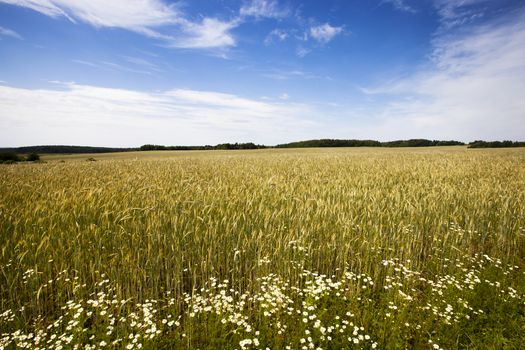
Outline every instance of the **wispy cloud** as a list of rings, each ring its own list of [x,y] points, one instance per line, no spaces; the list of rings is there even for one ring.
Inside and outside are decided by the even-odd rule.
[[[218,51],[220,57],[225,57],[225,49],[232,48],[238,44],[233,30],[250,20],[263,18],[274,19],[282,19],[292,14],[290,8],[281,4],[276,0],[246,0],[241,6],[237,15],[229,18],[217,18],[205,16],[198,19],[194,19],[185,14],[178,2],[170,3],[166,0],[59,0],[0,0],[0,2],[32,9],[52,18],[69,20],[74,23],[83,22],[97,28],[118,28],[135,32],[140,34],[163,42],[162,46],[174,48],[189,49],[205,49]],[[303,40],[312,39],[317,42],[323,44],[327,43],[342,32],[345,28],[326,24],[304,28]],[[266,45],[278,41],[284,41],[293,33],[283,29],[276,29],[268,34],[264,41]],[[312,48],[299,50],[297,54],[302,57],[309,52]],[[4,35],[13,35],[17,34],[6,31]]]
[[[480,138],[500,138],[522,139],[525,134],[525,100],[522,95],[525,90],[525,14],[502,23],[496,22],[470,28],[468,31],[463,30],[438,36],[434,42],[433,58],[430,66],[413,75],[364,92],[383,95],[380,97],[390,101],[378,114],[382,116],[384,133],[398,133],[400,137],[426,136],[439,138],[448,137],[469,140]]]
[[[491,0],[464,0],[460,1],[454,0],[434,0],[434,5],[440,17],[441,24],[445,29],[449,29],[453,27],[471,22],[479,18],[483,17],[484,13],[482,7],[481,9],[478,5],[489,2]]]
[[[303,137],[313,129],[315,124],[304,117],[312,112],[308,106],[285,101],[273,102],[246,98],[231,94],[208,91],[177,89],[155,93],[81,85],[73,83],[62,83],[59,89],[41,89],[37,90],[0,86],[0,138],[4,145],[16,145],[44,143],[87,144],[131,146],[151,142],[170,144],[198,144],[243,141],[271,143],[283,142],[291,137]]]
[[[260,75],[263,77],[275,80],[280,80],[301,79],[317,79],[322,77],[297,69],[283,70],[285,69],[270,69],[272,70],[265,71]]]
[[[312,38],[321,43],[327,43],[336,37],[337,35],[342,33],[344,29],[341,25],[340,27],[330,25],[329,22],[318,26],[310,27],[309,34]]]
[[[159,70],[153,67],[147,66],[149,70],[141,69],[135,69],[118,63],[100,60],[95,62],[75,59],[73,62],[87,66],[99,69],[110,71],[119,71],[124,72],[151,75],[155,73],[151,71],[159,72]]]
[[[153,63],[152,62],[142,58],[129,56],[123,56],[124,59],[128,62],[137,66],[143,67],[150,70],[157,72],[163,72],[164,70],[162,69],[157,65]]]
[[[168,43],[168,46],[174,47],[200,49],[227,47],[235,45],[235,40],[229,31],[237,26],[238,21],[223,21],[213,18],[205,17],[199,22],[189,21],[175,4],[168,4],[161,0],[92,0],[88,1],[82,0],[0,0],[0,2],[29,8],[54,18],[66,18],[73,22],[80,21],[98,28],[104,27],[119,28],[136,32]],[[180,35],[173,35],[172,32],[180,32]]]
[[[312,50],[304,47],[303,46],[299,46],[298,48],[297,46],[296,52],[297,56],[302,57],[300,58],[304,57],[309,54]]]
[[[65,12],[51,0],[0,0],[0,2],[15,5],[26,7],[44,14],[51,17],[58,17],[62,16],[67,18],[72,21],[74,21],[73,18],[69,17],[67,13]]]
[[[250,0],[246,1],[240,9],[240,16],[250,16],[258,18],[282,18],[287,16],[290,14],[290,10],[287,8],[279,5],[278,1],[274,0]]]
[[[283,93],[279,95],[279,99],[283,100],[287,100],[291,98],[290,97],[288,93]]]
[[[395,9],[402,12],[412,13],[416,13],[417,11],[416,9],[411,6],[407,4],[406,0],[384,0],[380,3],[383,4],[389,4]]]
[[[277,41],[282,42],[286,40],[289,36],[288,32],[286,30],[277,28],[277,29],[272,30],[266,37],[264,41],[265,45],[269,45]]]
[[[23,39],[21,35],[20,35],[16,32],[10,29],[0,26],[0,36],[5,36],[17,39]]]
[[[93,62],[83,60],[73,59],[72,62],[95,68],[106,68],[101,65]]]
[[[110,1],[100,0],[92,0],[88,1],[80,0],[0,0],[5,3],[26,7],[52,17],[65,17],[72,21],[78,20],[92,25],[96,27],[116,27],[135,31],[147,34],[152,34],[152,28],[164,25],[174,24],[180,22],[180,14],[174,5],[168,5],[159,0],[114,0]]]

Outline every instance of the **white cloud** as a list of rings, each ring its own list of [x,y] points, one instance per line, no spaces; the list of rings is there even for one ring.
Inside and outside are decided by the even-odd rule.
[[[344,26],[339,27],[330,25],[329,23],[319,25],[310,27],[307,31],[304,32],[300,35],[296,35],[295,38],[303,42],[297,47],[295,52],[298,57],[302,58],[309,54],[312,50],[312,46],[317,46],[326,44],[332,40],[338,35],[344,32]],[[313,45],[308,45],[308,39],[312,39],[318,43]]]
[[[343,32],[343,27],[339,27],[333,26],[327,23],[317,26],[311,27],[309,32],[310,36],[319,42],[323,43],[327,43],[333,39],[334,37]]]
[[[280,29],[273,29],[267,36],[264,41],[265,45],[269,45],[276,41],[282,42],[286,40],[289,36],[289,35],[286,30]]]
[[[240,16],[250,16],[258,18],[282,18],[288,16],[290,12],[288,9],[279,6],[278,2],[275,0],[251,0],[244,3],[244,4],[240,9]]]
[[[241,97],[236,95],[215,92],[180,89],[154,93],[81,85],[73,83],[61,83],[60,89],[42,89],[34,90],[0,85],[0,137],[3,146],[39,144],[75,144],[133,146],[151,142],[165,144],[210,144],[224,142],[243,142],[274,143],[283,142],[293,137],[301,138],[315,130],[314,123],[304,118],[312,112],[308,106],[284,102],[279,103]]]
[[[136,32],[154,38],[168,42],[168,47],[193,48],[197,49],[235,46],[235,40],[229,31],[238,25],[238,21],[221,21],[217,19],[205,17],[200,23],[193,22],[185,18],[183,13],[173,4],[169,5],[162,0],[57,0],[0,0],[0,2],[29,8],[51,17],[57,18],[64,17],[73,22],[81,21],[98,28],[103,27],[120,28]],[[182,35],[176,36],[168,33],[175,32],[182,32]]]
[[[217,48],[235,46],[236,42],[230,31],[239,25],[239,21],[235,20],[226,22],[211,18],[204,18],[201,23],[196,23],[186,22],[183,29],[187,36],[176,39],[171,42],[170,46],[180,48]]]
[[[441,35],[435,40],[432,65],[414,75],[365,92],[384,95],[380,98],[390,98],[390,101],[382,111],[377,112],[383,121],[382,134],[396,134],[400,137],[456,138],[465,140],[482,139],[523,139],[525,134],[525,100],[522,95],[525,88],[525,20],[524,15],[504,23],[495,23],[460,31],[455,34]]]
[[[213,107],[218,109],[223,108],[228,108],[236,110],[243,110],[247,115],[257,115],[265,119],[270,116],[265,113],[271,113],[276,112],[281,108],[278,106],[269,104],[255,100],[242,98],[235,95],[215,92],[190,90],[184,89],[177,89],[175,90],[171,90],[164,93],[165,96],[173,98],[177,101],[192,105]]]
[[[284,100],[288,100],[290,98],[289,94],[285,93],[281,93],[283,94],[279,95],[279,99]]]
[[[23,39],[21,35],[20,35],[16,32],[10,29],[3,27],[0,26],[0,36],[6,36],[18,39]]]

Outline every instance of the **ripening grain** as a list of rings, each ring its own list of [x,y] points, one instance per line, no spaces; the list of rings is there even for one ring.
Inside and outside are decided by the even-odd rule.
[[[0,346],[34,347],[37,333],[41,348],[74,348],[76,343],[96,348],[215,348],[329,348],[482,347],[487,344],[516,346],[525,341],[521,332],[525,319],[525,150],[469,150],[461,148],[421,149],[351,149],[128,153],[85,163],[78,155],[61,163],[50,157],[45,164],[0,165],[0,334]]]

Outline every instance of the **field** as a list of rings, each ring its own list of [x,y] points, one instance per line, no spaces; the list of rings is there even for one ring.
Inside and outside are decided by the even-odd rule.
[[[51,349],[285,349],[337,349],[341,348],[386,349],[523,348],[525,337],[525,149],[475,150],[458,147],[385,149],[374,148],[188,152],[151,152],[43,157],[45,163],[0,165],[0,349],[30,348]]]

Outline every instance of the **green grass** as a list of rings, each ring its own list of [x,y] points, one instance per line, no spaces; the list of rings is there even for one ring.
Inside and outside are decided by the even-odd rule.
[[[319,149],[193,152],[137,152],[97,155],[57,155],[41,157],[48,163],[1,165],[0,170],[0,313],[0,346],[36,347],[35,335],[40,334],[39,345],[44,348],[72,348],[80,344],[100,348],[209,348],[368,348],[519,348],[525,341],[525,204],[525,150],[468,150],[464,147],[408,149]],[[97,162],[84,161],[92,156]]]

